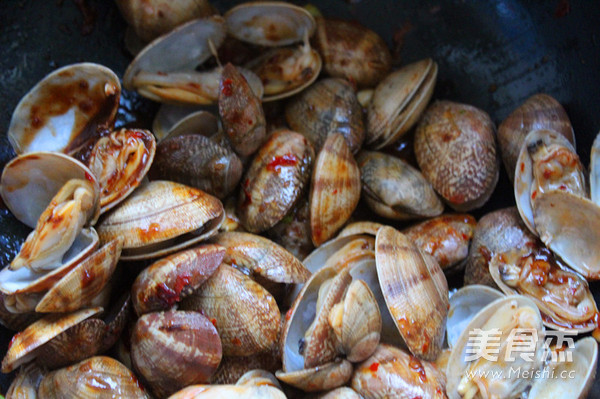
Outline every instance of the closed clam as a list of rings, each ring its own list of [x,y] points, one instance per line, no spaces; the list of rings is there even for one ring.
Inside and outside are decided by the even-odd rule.
[[[329,78],[320,80],[290,100],[285,109],[286,121],[292,129],[306,136],[315,146],[316,152],[320,150],[328,136],[337,133],[341,134],[346,140],[352,152],[356,154],[362,145],[365,134],[365,127],[363,121],[361,107],[357,100],[355,92],[351,85],[346,80]]]
[[[387,74],[391,67],[391,55],[384,41],[378,34],[356,22],[352,22],[334,19],[317,18],[317,30],[315,36],[315,46],[323,58],[325,72],[331,76],[344,78],[361,88],[374,86]]]
[[[448,289],[445,277],[437,262],[430,256],[422,253],[406,236],[390,227],[385,226],[378,231],[376,241],[376,258],[378,279],[389,311],[408,347],[414,355],[426,360],[434,360],[441,350],[444,337],[446,320],[448,309]]]
[[[388,218],[399,220],[437,216],[443,212],[444,207],[431,185],[418,170],[402,160],[391,155],[377,152],[362,151],[357,158],[357,162],[360,168],[363,195],[367,204],[375,213]]]
[[[396,396],[410,398],[414,397],[431,398],[446,398],[445,394],[446,380],[444,373],[437,369],[432,363],[418,359],[402,350],[390,345],[380,344],[372,356],[357,366],[351,381],[351,387],[364,398],[382,398]]]
[[[473,216],[466,214],[447,214],[419,223],[402,231],[410,239],[424,252],[433,256],[444,271],[454,271],[464,266],[464,261],[467,257],[469,252],[469,246],[473,237],[475,228],[477,222]]]
[[[332,237],[341,226],[345,224],[358,204],[360,197],[361,182],[359,169],[347,143],[344,137],[338,133],[328,136],[320,152],[316,157],[310,189],[310,214],[311,236],[314,245],[318,246]]]
[[[117,360],[103,356],[97,356],[83,361],[77,364],[51,372],[42,379],[38,392],[38,398],[79,397],[77,398],[112,398],[117,397],[140,398],[150,398],[133,373]]]
[[[135,0],[118,0],[116,3],[123,17],[132,28],[138,38],[144,42],[148,42],[182,24],[192,19],[205,17],[215,14],[216,10],[212,6],[207,0],[178,0],[174,1],[156,0],[147,1]]]
[[[436,101],[425,112],[416,130],[414,147],[418,164],[424,176],[451,207],[458,211],[464,212],[480,207],[489,199],[496,185],[499,175],[499,155],[496,148],[494,124],[487,113],[472,106],[448,101]]]
[[[366,145],[376,149],[380,149],[394,142],[413,127],[427,106],[432,95],[437,76],[437,65],[432,59],[426,59],[406,66],[401,69],[390,74],[381,81],[375,89],[373,96],[368,108],[368,117]]]
[[[313,149],[307,139],[298,133],[286,130],[281,130],[272,134],[257,153],[243,179],[237,209],[241,222],[247,230],[254,233],[263,231],[273,226],[282,219],[291,209],[300,196],[309,180],[314,153]]]
[[[520,106],[511,113],[498,127],[498,143],[505,167],[511,181],[514,181],[515,169],[520,150],[526,136],[530,131],[535,130],[546,129],[555,131],[559,133],[569,140],[571,144],[575,145],[575,138],[570,120],[564,109],[558,101],[549,95],[539,93],[530,97]]]
[[[121,202],[138,187],[150,168],[156,151],[156,145],[154,137],[150,131],[138,129],[121,129],[99,139],[92,149],[88,161],[89,168],[98,180],[100,187],[100,200],[101,212],[105,212]]]
[[[584,278],[569,269],[547,249],[542,246],[536,245],[507,251],[495,254],[489,264],[490,273],[496,283],[507,295],[521,294],[533,300],[540,310],[545,325],[551,328],[572,330],[579,332],[588,332],[598,327],[597,312],[597,306],[587,283]]]
[[[208,318],[197,312],[183,311],[168,311],[151,313],[144,315],[137,321],[131,337],[131,356],[134,368],[147,382],[157,396],[164,397],[171,394],[184,387],[193,384],[208,382],[217,368],[222,356],[221,341],[215,327]]]
[[[119,79],[113,71],[101,65],[90,63],[81,63],[63,67],[51,73],[42,80],[23,97],[13,113],[7,134],[10,143],[17,154],[39,151],[53,151],[62,152],[72,155],[87,147],[91,147],[98,137],[97,129],[112,129],[119,104],[121,88]]]
[[[248,156],[254,153],[262,144],[266,137],[266,121],[260,98],[255,95],[244,77],[232,64],[229,63],[223,67],[219,88],[219,112],[224,130],[234,150],[242,156]]]
[[[216,234],[218,228],[224,217],[223,206],[218,199],[207,194],[200,190],[169,181],[153,181],[141,187],[98,225],[98,233],[103,241],[109,240],[120,236],[124,238],[122,259],[144,259],[161,256],[177,251]]]
[[[218,245],[207,244],[179,252],[161,259],[142,271],[135,280],[132,289],[132,301],[134,309],[138,315],[161,310],[167,310],[197,288],[208,279],[221,263],[225,254],[225,249]]]
[[[475,228],[465,268],[464,281],[465,285],[476,284],[484,284],[489,286],[496,287],[495,283],[489,272],[489,263],[494,254],[504,252],[514,248],[526,247],[535,243],[536,238],[527,228],[521,219],[515,206],[491,212],[483,216],[478,222]]]
[[[223,355],[244,356],[253,355],[270,350],[278,339],[280,330],[280,313],[274,298],[261,286],[247,276],[226,264],[221,264],[214,274],[196,291],[181,302],[181,309],[201,311],[214,322],[222,343]]]

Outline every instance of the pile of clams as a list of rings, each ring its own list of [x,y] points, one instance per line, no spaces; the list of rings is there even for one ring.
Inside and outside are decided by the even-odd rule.
[[[116,0],[129,28],[125,43],[135,56],[121,78],[104,66],[86,62],[65,66],[45,77],[17,104],[7,134],[16,155],[4,168],[0,179],[1,199],[14,217],[32,230],[0,274],[0,324],[16,332],[2,361],[2,373],[18,370],[6,397],[68,397],[197,398],[209,397],[286,398],[317,394],[321,398],[526,398],[586,397],[596,374],[599,312],[588,281],[600,280],[600,138],[594,143],[588,172],[576,153],[574,131],[560,102],[546,94],[534,94],[497,127],[486,112],[472,105],[432,98],[439,70],[436,60],[425,59],[392,68],[392,57],[382,37],[358,24],[323,17],[317,9],[280,2],[249,2],[220,13],[207,1]],[[116,121],[122,87],[161,104],[151,126],[119,126]],[[476,217],[468,213],[483,207],[494,191],[503,167],[514,185],[515,206]],[[484,331],[498,333],[478,343],[493,344],[502,360],[473,356],[473,334]],[[528,356],[505,362],[515,343],[532,342]],[[392,149],[405,142],[411,145],[409,157],[401,157]],[[559,332],[575,339],[567,342],[551,338]],[[452,288],[464,275],[464,287]]]

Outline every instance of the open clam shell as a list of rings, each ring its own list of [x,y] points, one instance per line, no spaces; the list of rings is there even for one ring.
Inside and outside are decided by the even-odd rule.
[[[225,214],[221,203],[218,199],[207,194],[200,190],[173,182],[163,181],[153,181],[141,187],[124,201],[121,205],[104,219],[98,226],[98,234],[103,242],[120,236],[124,238],[123,250],[121,260],[147,259],[165,255],[192,245],[216,234],[219,226],[222,222]]]
[[[49,315],[33,323],[21,332],[16,334],[13,338],[6,354],[2,362],[2,372],[7,373],[13,370],[20,365],[32,360],[37,354],[35,350],[61,333],[82,321],[102,311],[102,308],[90,308],[71,313],[66,315],[58,314]]]
[[[191,105],[176,105],[167,103],[161,105],[152,123],[152,131],[159,143],[178,125],[190,116],[192,122],[191,129],[183,129],[186,131],[207,132],[207,134],[202,134],[209,136],[218,131],[218,120],[216,116],[210,112],[203,110],[201,106]],[[197,116],[191,117],[193,114]]]
[[[113,71],[101,65],[90,63],[81,63],[63,67],[49,74],[28,92],[18,104],[13,114],[7,135],[10,143],[17,154],[39,151],[52,151],[74,154],[87,145],[93,144],[97,136],[97,127],[112,128],[119,103],[121,88],[119,79]]]
[[[414,126],[425,109],[431,98],[437,77],[437,64],[431,59],[426,59],[406,66],[401,69],[390,74],[380,82],[374,92],[373,97],[368,109],[368,124],[366,144],[375,149],[380,149],[395,141]]]
[[[514,193],[517,206],[522,219],[527,226],[534,234],[538,234],[534,221],[533,211],[534,203],[539,195],[557,190],[573,193],[582,197],[587,197],[586,181],[581,163],[574,147],[565,137],[558,133],[550,130],[536,130],[530,132],[524,139],[517,161],[514,182]]]
[[[378,231],[376,241],[376,259],[378,278],[388,309],[408,347],[413,354],[424,359],[434,360],[441,350],[444,337],[448,307],[448,286],[443,272],[435,260],[430,256],[422,253],[411,240],[401,233],[390,227],[386,226]]]
[[[600,207],[589,200],[570,193],[559,191],[554,191],[539,196],[534,203],[533,214],[535,225],[542,242],[572,268],[583,275],[587,280],[596,280],[600,279],[600,240]]]
[[[302,41],[306,35],[312,36],[316,28],[316,23],[313,17],[306,9],[284,2],[268,2],[258,1],[241,4],[229,10],[224,16],[226,20],[228,33],[236,39],[258,45],[277,47],[291,44]]]
[[[101,214],[107,211],[121,202],[137,188],[149,170],[154,158],[156,147],[155,139],[150,131],[138,129],[120,129],[98,140],[92,150],[88,162],[89,168],[96,177],[100,186],[100,198]]]
[[[543,345],[545,334],[541,316],[534,302],[527,298],[520,296],[507,296],[494,301],[477,313],[462,333],[453,349],[446,369],[447,381],[447,393],[449,398],[456,399],[469,395],[476,395],[482,390],[481,395],[497,395],[497,397],[511,397],[525,391],[533,382],[533,375],[542,367]],[[493,351],[498,361],[493,361],[494,357],[477,356],[468,351],[470,339],[472,336],[481,338],[481,347],[485,348],[491,342],[498,342],[498,351]],[[505,361],[506,357],[511,349],[509,337],[522,342],[530,337],[532,344],[529,356],[521,357],[517,355],[513,357],[514,361]],[[529,371],[520,378],[508,378],[509,367]],[[486,336],[480,336],[478,331],[491,332]],[[497,374],[504,377],[497,379],[488,376]],[[486,370],[490,373],[496,372],[496,374],[486,374]]]
[[[109,242],[91,255],[86,258],[71,270],[47,291],[35,308],[36,312],[46,313],[67,312],[74,311],[90,304],[94,298],[98,295],[109,281],[116,267],[121,251],[123,242],[122,238],[118,238]]]
[[[474,284],[476,285],[468,285],[461,288],[450,297],[449,302],[450,307],[446,324],[447,343],[451,349],[455,346],[460,336],[476,314],[490,303],[504,296],[503,293],[488,286]]]
[[[53,198],[68,181],[74,179],[86,180],[92,183],[95,194],[99,194],[99,186],[92,172],[82,163],[66,155],[55,152],[31,152],[12,159],[3,170],[0,182],[0,193],[5,204],[16,218],[31,228],[35,228],[39,218]],[[96,221],[99,213],[99,207],[94,206],[88,221],[91,225]]]

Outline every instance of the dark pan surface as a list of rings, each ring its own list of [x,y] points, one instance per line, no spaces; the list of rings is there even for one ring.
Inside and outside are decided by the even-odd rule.
[[[577,150],[586,166],[589,162],[589,152],[593,139],[600,130],[600,1],[541,0],[529,1],[503,0],[476,1],[408,0],[367,0],[348,2],[340,0],[320,0],[312,2],[327,16],[357,20],[379,33],[394,51],[395,63],[399,65],[430,56],[439,63],[439,76],[434,97],[469,103],[487,111],[497,124],[533,93],[542,92],[550,94],[563,104],[573,124],[577,140]],[[130,58],[122,46],[125,26],[112,0],[58,0],[44,1],[8,0],[1,3],[0,23],[0,169],[14,154],[5,137],[11,115],[20,98],[38,81],[56,68],[76,62],[89,61],[103,64],[114,70],[121,78]],[[14,256],[28,231],[12,217],[0,201],[0,260],[4,266]],[[131,93],[124,93],[118,124],[124,124],[140,114],[150,118],[155,107]],[[500,181],[491,201],[483,209],[474,213],[478,217],[490,210],[515,204],[506,173],[502,172]],[[4,354],[12,333],[0,327],[0,354]],[[212,1],[223,12],[238,1]],[[0,392],[5,393],[11,376],[0,375]],[[597,380],[589,397],[600,398],[600,384]],[[593,283],[592,287],[598,302],[600,286]]]

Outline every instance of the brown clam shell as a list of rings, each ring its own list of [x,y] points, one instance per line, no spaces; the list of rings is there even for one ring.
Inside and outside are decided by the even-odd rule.
[[[363,122],[361,106],[358,102],[355,92],[350,83],[342,79],[328,78],[317,82],[301,93],[290,100],[285,109],[286,121],[291,128],[307,137],[315,147],[315,151],[320,151],[327,137],[332,134],[339,133],[345,138],[352,152],[357,153],[363,142],[365,135],[365,127]]]
[[[52,286],[42,298],[35,308],[36,312],[46,313],[65,312],[71,312],[90,305],[94,298],[102,291],[114,272],[121,253],[123,241],[122,237],[112,240],[85,259]]]
[[[261,232],[272,227],[283,218],[291,209],[300,196],[310,177],[310,169],[315,155],[312,147],[306,138],[298,133],[287,130],[281,130],[272,134],[258,152],[252,162],[242,182],[242,187],[238,202],[238,216],[247,230],[254,233]]]
[[[225,254],[225,249],[219,245],[205,244],[200,246],[173,254],[157,261],[141,272],[135,280],[131,290],[132,294],[132,301],[135,312],[140,315],[154,311],[167,310],[184,297],[190,294],[207,280],[214,272],[221,263]]]
[[[464,285],[479,284],[484,284],[495,288],[496,285],[489,272],[489,263],[493,255],[497,253],[505,252],[513,248],[519,248],[536,243],[536,237],[530,232],[522,221],[516,207],[510,207],[491,212],[483,216],[478,222],[475,228],[465,268]]]
[[[181,309],[201,311],[214,323],[221,339],[224,356],[249,356],[270,350],[278,339],[280,330],[280,313],[277,305],[272,295],[261,286],[245,275],[227,264],[221,264],[209,280],[204,283],[200,288],[181,302]]]
[[[345,78],[359,87],[373,87],[387,74],[391,67],[391,55],[385,42],[377,33],[355,22],[332,19],[317,18],[317,30],[315,36],[315,47],[323,57],[325,70],[330,76]]]
[[[569,140],[571,144],[575,145],[575,139],[573,129],[570,121],[566,112],[559,102],[549,95],[540,93],[530,97],[520,106],[509,115],[498,127],[498,143],[505,168],[511,181],[514,181],[515,169],[521,146],[525,138],[530,131],[545,129],[556,131]]]
[[[122,259],[127,260],[148,258],[161,256],[189,246],[215,233],[224,216],[223,206],[218,199],[200,190],[191,187],[168,181],[153,181],[141,187],[98,225],[98,233],[102,241],[107,241],[120,236],[124,237]]]
[[[376,239],[376,262],[378,277],[385,301],[397,327],[411,352],[415,355],[426,360],[434,360],[441,350],[445,332],[445,325],[449,305],[448,288],[445,276],[436,261],[430,256],[422,253],[408,237],[392,228],[385,225],[378,231]]]
[[[45,370],[43,370],[34,364],[32,364],[21,367],[19,371],[10,385],[6,393],[6,397],[10,399],[37,399],[38,388],[41,381],[45,374]]]
[[[229,139],[234,150],[242,156],[248,156],[254,153],[262,144],[266,137],[266,121],[260,98],[255,95],[243,76],[232,64],[228,63],[223,69],[220,80],[218,105],[223,128]]]
[[[108,357],[98,356],[93,357],[71,366],[57,370],[46,375],[41,382],[38,393],[40,398],[62,398],[75,397],[84,399],[91,398],[107,399],[116,397],[131,398],[150,398],[133,373],[118,361]]]
[[[286,383],[307,392],[317,392],[336,388],[343,385],[351,379],[353,369],[352,365],[348,360],[338,360],[308,369],[298,370],[300,371],[285,372],[279,369],[276,373],[277,378]]]
[[[440,371],[431,363],[420,360],[399,349],[389,345],[381,344],[370,358],[358,365],[352,378],[351,385],[353,389],[365,398],[403,397],[410,398],[437,398],[442,399],[446,398],[445,390],[446,380],[444,373]]]
[[[310,273],[298,259],[279,245],[264,237],[248,233],[240,232],[226,232],[218,235],[212,238],[211,242],[224,246],[226,248],[224,262],[230,264],[234,264],[239,268],[247,269],[250,273],[259,275],[273,282],[282,283],[304,283],[310,277]]]
[[[267,235],[275,242],[283,247],[299,259],[304,259],[315,249],[311,239],[310,216],[308,198],[308,194],[300,198],[292,210],[279,222],[273,227],[267,231]]]
[[[310,213],[311,237],[314,245],[318,246],[334,236],[337,230],[342,227],[351,216],[359,201],[361,186],[360,171],[346,141],[342,135],[336,133],[328,136],[315,161],[310,190]]]
[[[494,125],[487,113],[472,106],[448,101],[436,101],[426,111],[416,129],[414,147],[418,164],[424,176],[451,207],[460,212],[468,211],[482,206],[491,196],[499,177],[499,155],[496,150]]]
[[[10,296],[0,292],[0,324],[10,330],[15,331],[20,331],[26,328],[30,324],[34,322],[44,315],[37,313],[33,311],[24,313],[14,313],[7,309],[7,305],[5,301],[11,301]]]
[[[456,270],[454,266],[458,268],[467,257],[469,252],[469,246],[474,234],[475,227],[477,222],[473,216],[466,214],[448,214],[437,217],[407,228],[402,232],[409,238],[424,252],[434,257],[440,266],[445,271]]]
[[[100,186],[100,199],[101,213],[106,212],[121,202],[137,188],[149,170],[154,158],[156,150],[156,140],[150,131],[138,129],[121,129],[99,139],[92,149],[88,161],[89,168],[96,177]]]
[[[206,317],[199,313],[186,311],[153,312],[142,316],[135,325],[131,338],[131,357],[135,370],[142,375],[157,396],[165,397],[188,385],[207,382],[216,370],[222,357],[221,342],[214,326]]]

